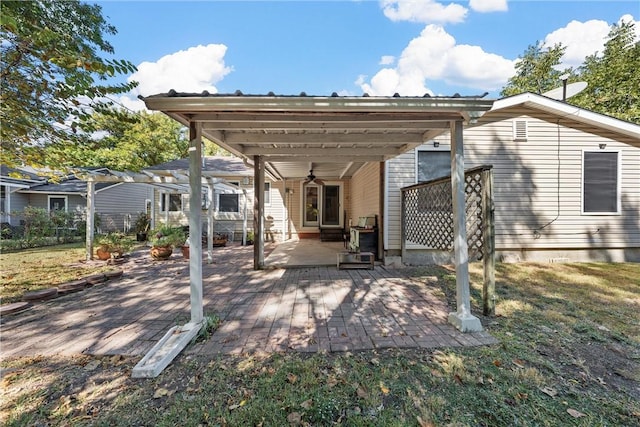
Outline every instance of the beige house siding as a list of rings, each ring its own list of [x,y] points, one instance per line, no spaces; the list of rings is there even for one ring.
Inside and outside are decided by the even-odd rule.
[[[465,168],[487,164],[494,166],[494,184],[496,247],[498,251],[607,248],[640,247],[640,142],[605,131],[531,109],[516,108],[486,114],[478,125],[464,130]],[[621,152],[620,214],[594,215],[582,215],[582,160],[584,150],[600,151],[599,144],[606,144],[604,151],[617,151]],[[389,162],[390,190],[412,183],[416,180],[403,175],[412,171],[414,154],[408,153]],[[399,230],[399,203],[389,191],[390,215],[389,221],[390,247],[400,249]],[[528,133],[526,140],[513,140],[513,120],[526,121]],[[436,138],[442,147],[449,145],[449,134]],[[397,181],[396,187],[390,186]]]
[[[401,188],[415,184],[416,180],[415,150],[411,150],[387,162],[386,167],[386,178],[387,183],[386,190],[387,199],[386,203],[387,227],[387,245],[386,250],[396,251],[398,254],[401,249],[401,226],[402,200]]]
[[[348,219],[351,219],[353,225],[356,225],[359,217],[378,215],[380,221],[380,163],[368,163],[355,174],[351,180],[351,188]]]

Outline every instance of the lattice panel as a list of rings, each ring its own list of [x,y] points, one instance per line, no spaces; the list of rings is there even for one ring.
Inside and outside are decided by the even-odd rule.
[[[405,210],[404,211],[405,237],[407,242],[424,246],[432,249],[445,250],[449,251],[453,250],[453,213],[451,189],[451,180],[447,179],[412,187],[403,192]],[[465,201],[466,225],[469,260],[482,260],[483,239],[482,224],[483,219],[482,204],[482,174],[480,170],[473,170],[465,174]]]

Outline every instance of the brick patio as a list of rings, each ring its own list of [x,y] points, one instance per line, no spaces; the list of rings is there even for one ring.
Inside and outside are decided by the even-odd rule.
[[[484,345],[497,343],[487,332],[461,334],[446,319],[451,309],[438,294],[439,288],[433,283],[421,283],[406,276],[402,270],[378,266],[373,270],[339,270],[334,266],[252,271],[252,247],[230,246],[214,249],[214,263],[203,265],[204,314],[217,314],[223,320],[220,328],[205,342],[188,347],[185,352],[205,355],[250,353],[256,351],[299,351],[303,352],[359,350],[394,347],[407,348],[428,348]],[[169,261],[152,261],[146,251],[136,252],[123,266],[124,276],[73,294],[34,304],[28,311],[2,317],[2,357],[56,354],[143,355],[174,325],[186,323],[190,319],[188,262],[175,253]]]

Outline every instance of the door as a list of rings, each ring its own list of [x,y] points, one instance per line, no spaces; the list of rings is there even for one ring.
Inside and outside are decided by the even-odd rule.
[[[338,227],[341,226],[340,203],[340,185],[324,185],[322,188],[322,208],[321,212],[322,216],[322,226],[334,226]]]
[[[304,196],[303,204],[304,208],[303,215],[303,226],[308,227],[317,227],[319,224],[319,187],[313,184],[309,184],[304,187],[303,197]]]

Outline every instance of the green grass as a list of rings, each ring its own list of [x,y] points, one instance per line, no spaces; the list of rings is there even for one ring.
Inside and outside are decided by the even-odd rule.
[[[499,264],[497,270],[497,316],[481,319],[487,330],[501,342],[497,345],[473,348],[448,348],[431,351],[392,350],[306,355],[297,353],[205,357],[182,354],[157,379],[133,380],[129,374],[137,360],[118,357],[26,358],[3,361],[0,422],[8,426],[36,425],[149,426],[291,426],[638,426],[640,417],[640,264]],[[455,281],[450,269],[433,267],[407,270],[417,281],[436,276],[444,298],[452,299]],[[472,265],[472,293],[474,313],[480,310],[481,266]]]
[[[84,242],[28,249],[14,252],[0,254],[0,297],[3,304],[20,301],[24,293],[52,287],[93,274],[103,272],[114,268],[100,261],[86,263],[86,252]]]

